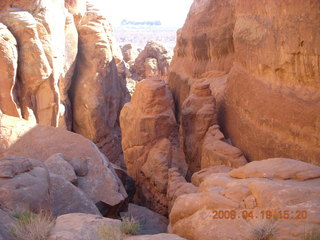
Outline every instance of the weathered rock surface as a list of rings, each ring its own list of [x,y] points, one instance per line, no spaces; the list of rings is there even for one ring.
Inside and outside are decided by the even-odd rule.
[[[176,199],[181,195],[186,194],[195,193],[197,192],[197,188],[196,186],[192,184],[187,182],[185,178],[180,173],[179,169],[175,168],[170,168],[168,174],[168,184],[167,193],[168,203],[168,207],[169,213]]]
[[[185,239],[173,234],[140,235],[142,236],[122,236],[119,230],[121,226],[121,221],[119,220],[104,218],[95,215],[76,213],[59,216],[56,221],[56,224],[51,231],[49,236],[47,240],[75,240],[73,239],[82,240],[99,240],[112,239],[116,240],[120,239],[129,240],[164,240],[162,239],[171,240],[181,240]]]
[[[143,51],[141,51],[136,59],[134,64],[132,67],[132,71],[138,75],[138,80],[140,80],[149,77],[160,77],[163,79],[167,79],[168,75],[169,67],[172,57],[170,53],[159,43],[153,41],[149,41],[146,45]]]
[[[200,170],[201,164],[201,148],[203,141],[204,137],[210,126],[217,123],[215,104],[215,100],[211,94],[211,91],[208,83],[198,83],[193,85],[191,89],[190,94],[186,99],[182,105],[181,124],[181,129],[183,141],[184,151],[186,155],[186,160],[188,164],[188,173],[189,177],[196,171]]]
[[[46,160],[45,160],[44,164],[45,164],[50,174],[55,174],[60,176],[64,178],[68,181],[72,183],[77,183],[77,177],[75,173],[74,168],[64,159],[63,154],[58,153],[51,156]]]
[[[264,14],[260,4],[254,1],[238,4],[236,8],[236,22],[234,31],[235,61],[234,66],[230,74],[227,86],[226,95],[227,105],[226,130],[236,146],[240,147],[249,158],[254,160],[280,156],[298,159],[319,165],[320,141],[320,134],[318,110],[320,106],[320,84],[318,80],[320,75],[319,66],[316,62],[319,57],[320,48],[318,43],[320,38],[318,29],[320,18],[319,11],[320,3],[312,1],[301,1],[297,0],[289,5],[285,2],[271,1],[266,1],[264,7],[269,13]]]
[[[103,15],[92,6],[88,4],[87,9],[87,13],[81,20],[77,27],[79,35],[79,53],[77,63],[77,71],[72,88],[73,118],[73,128],[75,132],[84,136],[93,141],[108,158],[112,162],[122,166],[123,161],[122,157],[120,129],[118,121],[119,112],[123,105],[129,98],[129,94],[126,88],[125,78],[118,71],[117,64],[121,64],[122,58],[119,46],[116,46],[115,41],[112,35],[112,29],[110,24]]]
[[[122,131],[122,144],[126,163],[129,175],[136,181],[137,191],[137,195],[141,204],[161,214],[166,214],[168,204],[166,196],[166,192],[168,181],[168,169],[171,167],[178,167],[183,174],[186,170],[186,166],[183,153],[179,147],[178,130],[174,114],[174,107],[172,97],[167,87],[163,81],[157,78],[144,80],[138,83],[137,88],[130,102],[125,105],[121,112],[120,119],[120,123]]]
[[[167,218],[150,210],[147,208],[143,207],[133,204],[130,203],[128,206],[128,210],[129,211],[120,213],[121,217],[124,217],[133,218],[140,223],[141,227],[141,229],[139,233],[138,232],[139,235],[165,233],[167,232],[168,220]]]
[[[51,204],[52,204],[49,191],[50,189],[50,184],[49,173],[43,164],[39,161],[28,158],[16,156],[9,156],[0,158],[0,202],[1,208],[12,210],[25,211],[29,210],[38,211],[41,209],[47,210],[51,210]]]
[[[13,144],[27,132],[31,129],[36,125],[34,122],[22,120],[18,118],[10,116],[3,114],[0,111],[0,154],[4,152]]]
[[[63,154],[65,160],[69,162],[70,160],[70,165],[75,165],[75,160],[72,158],[77,158],[85,169],[86,164],[87,166],[87,172],[81,172],[84,174],[79,174],[79,169],[77,170],[78,174],[77,180],[79,188],[95,203],[100,201],[112,206],[122,203],[127,197],[127,195],[121,182],[115,173],[107,158],[105,157],[91,141],[77,134],[61,129],[45,126],[36,125],[32,128],[27,129],[23,132],[24,129],[20,129],[20,138],[15,140],[7,150],[7,152],[3,155],[13,154],[27,157],[44,162],[53,155],[59,153]],[[5,128],[10,132],[15,132],[19,125],[27,125],[28,122],[24,120],[14,120],[19,124],[15,126],[10,126],[13,128]],[[6,119],[6,115],[1,116]]]
[[[103,153],[107,155],[110,161],[123,165],[120,130],[118,122],[119,113],[123,105],[130,97],[126,88],[124,64],[119,47],[115,43],[111,26],[104,16],[91,5],[82,0],[73,1],[28,1],[6,0],[1,4],[0,25],[0,49],[1,77],[0,109],[3,113],[17,117],[21,116],[25,119],[34,121],[43,125],[53,126],[75,131],[95,142]]]
[[[18,62],[17,43],[11,32],[8,30],[6,26],[0,23],[0,64],[1,68],[0,70],[1,78],[0,83],[1,87],[0,98],[0,108],[2,111],[4,113],[12,116],[19,117],[19,112],[14,98],[15,98],[13,91],[14,86],[16,81],[16,76],[17,72]]]
[[[170,67],[169,84],[176,102],[179,122],[183,103],[190,93],[190,89],[196,82],[205,80],[210,83],[211,92],[217,99],[218,122],[227,138],[231,138],[233,144],[243,151],[248,160],[256,160],[279,156],[298,159],[319,165],[320,142],[319,117],[320,100],[319,69],[317,62],[319,55],[319,33],[318,29],[319,15],[319,2],[298,0],[281,2],[275,0],[259,2],[252,0],[244,2],[239,0],[229,1],[195,1],[191,8],[185,24],[178,34],[177,43],[175,54]]]
[[[227,143],[222,133],[219,129],[219,125],[213,125],[207,131],[203,141],[201,152],[201,169],[219,165],[226,165],[232,167],[238,167],[246,164],[247,161],[243,154],[241,150]]]
[[[54,174],[50,174],[50,192],[52,199],[53,203],[53,207],[52,213],[54,216],[58,216],[69,213],[85,213],[89,214],[100,215],[100,213],[98,209],[95,205],[93,201],[88,198],[83,192],[68,181],[64,177]]]
[[[14,221],[12,217],[6,212],[1,209],[0,210],[0,239],[3,240],[10,240],[11,238],[10,232],[8,230],[13,222]]]
[[[47,240],[72,240],[76,239],[81,240],[86,240],[90,239],[95,240],[101,240],[105,239],[100,232],[104,227],[108,231],[107,226],[112,226],[115,228],[120,228],[121,221],[119,220],[104,218],[103,217],[89,214],[77,213],[70,213],[72,214],[67,214],[60,216],[56,219],[56,224],[51,231],[49,236]]]
[[[249,163],[244,166],[226,173],[213,173],[204,177],[199,186],[197,193],[183,195],[177,198],[170,214],[170,231],[181,236],[191,240],[214,239],[248,239],[253,233],[254,225],[266,223],[274,225],[275,236],[271,239],[297,240],[303,238],[304,234],[320,227],[319,207],[320,181],[317,166],[290,159],[270,159]],[[232,209],[235,218],[227,218],[227,211],[230,215]],[[305,172],[302,179],[296,177]],[[247,215],[247,221],[243,218]],[[268,161],[274,163],[269,165]]]

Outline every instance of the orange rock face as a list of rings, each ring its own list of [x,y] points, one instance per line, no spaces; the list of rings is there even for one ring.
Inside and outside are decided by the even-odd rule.
[[[57,127],[74,131],[83,135],[96,143],[112,162],[123,163],[120,132],[118,120],[120,110],[129,97],[125,84],[125,74],[122,69],[122,59],[119,47],[115,44],[111,27],[108,21],[91,5],[82,0],[52,1],[41,1],[7,0],[0,3],[0,57],[1,69],[0,111],[11,116],[20,117],[44,125]]]
[[[170,69],[169,84],[177,104],[178,120],[183,116],[183,104],[195,82],[204,81],[208,82],[213,95],[216,99],[216,107],[218,114],[217,123],[221,126],[222,130],[235,146],[240,148],[249,160],[258,160],[270,157],[288,157],[319,164],[320,144],[319,110],[320,106],[320,88],[319,81],[320,73],[318,61],[319,55],[319,2],[310,0],[306,1],[297,0],[293,1],[268,1],[258,2],[253,0],[247,1],[194,1],[184,27],[179,31],[175,53]]]
[[[178,128],[174,114],[174,109],[173,100],[170,92],[163,80],[157,79],[147,79],[138,83],[136,90],[133,95],[131,102],[126,104],[121,112],[120,118],[120,122],[122,133],[122,144],[124,152],[124,156],[129,175],[136,181],[137,193],[140,203],[152,209],[161,214],[167,214],[168,201],[166,196],[168,183],[168,170],[172,167],[177,167],[183,174],[186,170],[186,165],[184,160],[184,156],[179,146],[178,133]]]
[[[320,14],[320,1],[303,1],[297,0],[293,2],[285,1],[265,1],[259,4],[255,1],[238,2],[236,9],[236,22],[234,32],[235,62],[228,81],[226,98],[227,102],[226,130],[235,144],[243,150],[250,159],[254,160],[277,156],[290,157],[314,163],[319,165],[320,143],[320,127],[319,123],[320,95],[320,70],[316,59],[319,59],[320,48],[319,43],[320,39],[319,28]]]
[[[232,170],[220,167],[216,167],[202,171],[194,175],[193,182],[199,183],[198,192],[181,195],[175,201],[170,214],[170,231],[190,240],[225,239],[239,240],[250,239],[257,239],[254,232],[259,226],[270,227],[274,235],[272,239],[278,240],[283,239],[298,240],[314,229],[319,229],[320,223],[319,193],[320,167],[311,164],[291,159],[281,159],[277,158],[251,162],[242,167]],[[301,217],[297,216],[304,211],[307,215]],[[232,210],[235,215],[231,216]]]

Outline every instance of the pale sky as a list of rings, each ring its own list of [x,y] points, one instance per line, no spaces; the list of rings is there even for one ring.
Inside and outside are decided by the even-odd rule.
[[[91,0],[98,7],[105,12],[107,16],[109,16],[111,21],[113,25],[118,25],[122,19],[133,20],[137,21],[144,20],[151,20],[149,21],[160,20],[164,26],[182,27],[186,18],[191,5],[194,0]]]

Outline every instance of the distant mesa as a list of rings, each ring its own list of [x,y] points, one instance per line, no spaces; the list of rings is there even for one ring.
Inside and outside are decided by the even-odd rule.
[[[150,21],[133,21],[124,19],[121,21],[121,25],[141,25],[156,26],[161,26],[162,24],[160,20]]]

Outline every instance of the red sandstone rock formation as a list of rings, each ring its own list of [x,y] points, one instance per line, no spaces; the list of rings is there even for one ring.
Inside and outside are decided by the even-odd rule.
[[[160,77],[163,79],[167,79],[168,74],[169,70],[169,66],[172,57],[170,53],[159,43],[153,41],[149,41],[146,45],[143,51],[141,51],[136,59],[134,64],[132,67],[132,71],[138,75],[138,80],[140,80],[149,77]]]
[[[96,143],[112,162],[123,163],[121,144],[120,129],[118,125],[118,118],[120,110],[129,97],[125,84],[125,74],[120,50],[113,39],[111,26],[105,18],[91,5],[82,0],[56,1],[26,1],[6,0],[1,2],[0,11],[0,44],[1,82],[0,109],[3,113],[35,121],[40,124],[72,130],[83,135]],[[73,99],[68,99],[70,94]]]
[[[136,181],[137,189],[137,194],[140,203],[163,215],[167,213],[168,202],[166,197],[168,181],[168,169],[172,167],[178,167],[183,174],[186,170],[186,167],[183,153],[179,146],[178,132],[178,128],[174,114],[174,108],[172,96],[167,86],[162,79],[147,79],[138,83],[135,91],[130,102],[125,105],[121,112],[120,119],[122,134],[122,144],[124,152],[124,156],[129,175]]]
[[[233,144],[241,149],[250,160],[257,160],[269,157],[290,157],[313,163],[319,164],[320,144],[319,116],[320,102],[319,67],[317,61],[319,57],[319,2],[310,0],[280,1],[275,0],[258,2],[253,0],[247,1],[234,0],[222,1],[215,1],[195,0],[192,6],[185,24],[178,34],[177,45],[175,49],[175,54],[170,67],[169,84],[177,104],[178,122],[183,115],[182,110],[183,103],[190,94],[190,90],[196,81],[207,81],[217,102],[218,122],[226,136],[231,138]]]
[[[295,160],[278,158],[252,162],[235,170],[220,169],[222,173],[218,173],[217,169],[213,170],[200,179],[197,193],[180,195],[174,203],[170,216],[171,232],[191,240],[220,239],[232,239],[236,240],[247,239],[253,236],[253,228],[259,224],[274,224],[276,234],[272,239],[286,239],[299,240],[307,233],[319,228],[320,224],[319,208],[320,180],[320,167]],[[307,212],[307,217],[296,217],[303,211]],[[227,217],[232,210],[236,213],[235,218]],[[265,218],[268,210],[275,217]],[[246,213],[248,217],[246,221],[244,218]],[[252,213],[252,218],[247,214]]]

